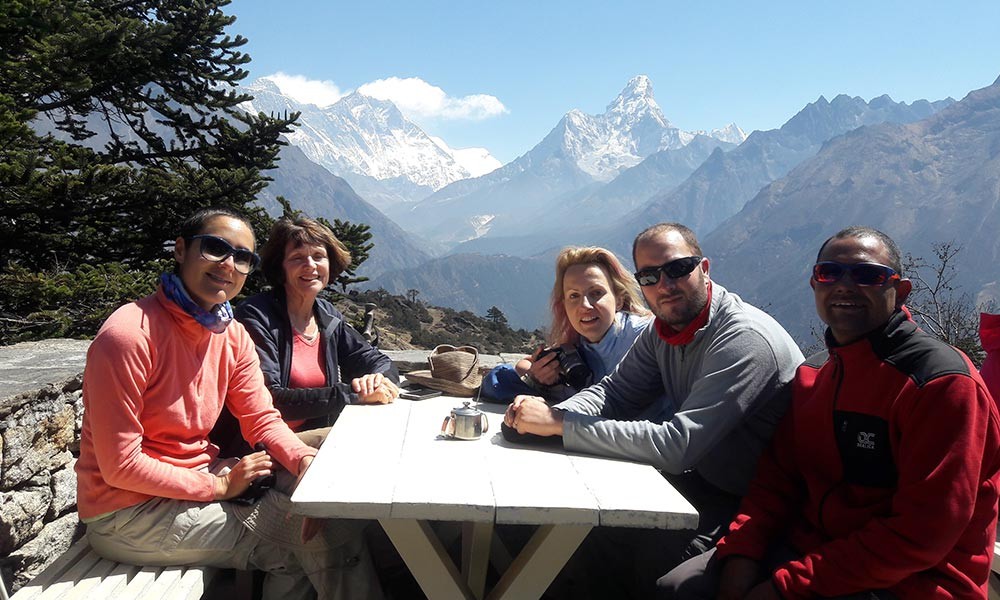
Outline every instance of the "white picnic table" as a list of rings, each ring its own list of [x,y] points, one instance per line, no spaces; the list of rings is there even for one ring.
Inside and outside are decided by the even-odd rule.
[[[694,528],[697,524],[697,512],[653,467],[632,462],[568,453],[560,448],[511,444],[499,432],[505,406],[482,403],[477,406],[489,415],[489,432],[474,441],[447,439],[439,435],[443,419],[466,399],[443,396],[420,401],[399,400],[389,405],[346,407],[292,497],[303,514],[320,517],[378,519],[428,598],[483,599],[491,544],[495,567],[503,574],[486,598],[539,598],[594,525],[652,528]],[[531,524],[539,527],[517,557],[507,565],[493,535],[494,524]],[[461,521],[464,540],[461,565],[457,568],[430,525],[431,521]]]

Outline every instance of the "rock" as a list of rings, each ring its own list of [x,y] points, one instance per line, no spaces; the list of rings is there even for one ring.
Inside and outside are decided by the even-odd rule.
[[[0,489],[10,490],[42,471],[50,471],[67,463],[72,456],[65,450],[74,442],[76,419],[73,405],[65,402],[59,390],[51,386],[40,392],[38,401],[25,405],[5,419],[2,434],[4,445]]]
[[[516,364],[520,360],[531,355],[519,353],[501,353],[499,356],[500,362],[506,364]]]
[[[72,405],[74,416],[74,432],[73,441],[69,444],[68,449],[75,456],[79,456],[79,450],[83,419],[83,414],[84,410],[81,390],[72,393],[73,400]]]
[[[33,392],[48,384],[63,381],[82,372],[90,340],[50,339],[40,341],[19,343],[7,346],[0,346],[0,391],[0,399],[21,394],[25,392]]]
[[[65,467],[52,474],[50,485],[52,492],[52,498],[46,520],[52,520],[75,508],[77,500],[76,491],[77,478],[74,469],[76,459],[71,459]]]
[[[390,357],[401,374],[415,370],[428,369],[427,357],[430,351],[424,350],[383,350],[383,352]]]
[[[429,369],[427,358],[431,351],[425,350],[383,350],[383,353],[390,357],[400,373],[405,373],[416,370],[424,370]],[[486,354],[479,354],[480,369],[484,367],[489,368],[510,360],[501,356]],[[519,358],[524,355],[515,355]]]
[[[65,394],[69,394],[78,392],[82,395],[83,374],[82,372],[67,380],[62,387],[62,392]]]
[[[9,555],[2,563],[3,579],[13,586],[11,591],[17,591],[33,578],[58,557],[66,552],[72,544],[84,534],[85,528],[79,521],[76,513],[71,513],[47,524],[35,538]]]
[[[47,513],[52,499],[52,493],[48,483],[49,476],[45,475],[45,486],[30,486],[23,490],[11,492],[0,492],[0,556],[6,555],[39,533],[43,527],[42,517]]]

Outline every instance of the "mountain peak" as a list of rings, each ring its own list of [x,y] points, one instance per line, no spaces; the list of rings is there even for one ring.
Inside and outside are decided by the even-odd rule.
[[[471,173],[492,170],[498,161],[482,148],[455,149],[433,139],[416,124],[409,120],[391,100],[377,98],[354,91],[327,107],[303,104],[282,93],[274,80],[258,79],[246,89],[255,97],[250,108],[255,112],[301,111],[299,125],[287,137],[290,142],[299,147],[307,157],[336,175],[352,178],[351,185],[359,181],[392,201],[412,201],[453,182],[470,177]],[[368,183],[358,177],[375,180]]]
[[[355,107],[366,106],[381,109],[389,109],[395,112],[399,112],[398,107],[392,102],[388,100],[384,100],[355,91],[354,91],[339,100],[337,104],[341,104],[351,107]]]
[[[622,92],[622,95],[635,96],[647,96],[651,98],[653,97],[653,89],[651,81],[647,75],[637,75],[629,80]]]
[[[646,75],[637,75],[630,80],[614,101],[607,105],[605,114],[620,113],[627,113],[634,114],[644,112],[651,112],[658,115],[660,119],[665,120],[654,97],[652,83]]]
[[[734,122],[722,128],[714,129],[710,132],[709,136],[722,141],[738,145],[742,143],[747,138],[747,134]]]
[[[255,91],[264,91],[277,94],[281,94],[281,91],[277,83],[270,79],[262,77],[255,80],[249,85],[248,84],[247,89]]]

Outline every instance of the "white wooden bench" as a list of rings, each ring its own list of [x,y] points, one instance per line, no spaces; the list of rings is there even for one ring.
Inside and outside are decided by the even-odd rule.
[[[76,599],[99,600],[199,600],[219,569],[209,567],[143,567],[118,563],[97,556],[84,538],[72,546],[36,577],[12,596],[10,600],[67,600]]]

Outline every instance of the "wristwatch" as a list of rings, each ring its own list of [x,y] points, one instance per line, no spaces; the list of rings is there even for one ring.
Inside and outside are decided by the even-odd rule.
[[[542,387],[539,383],[529,372],[525,372],[520,378],[523,383],[529,387],[536,390],[540,390]]]

